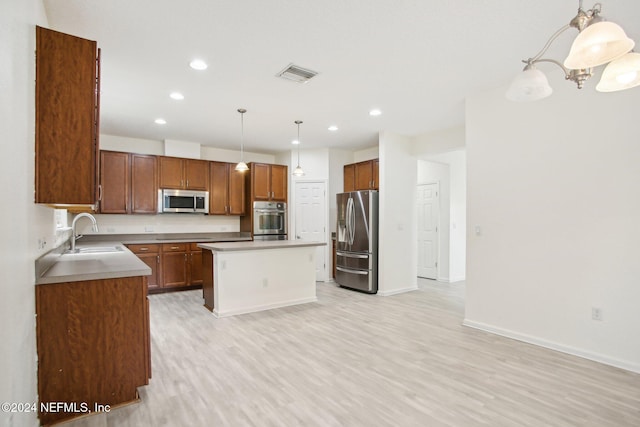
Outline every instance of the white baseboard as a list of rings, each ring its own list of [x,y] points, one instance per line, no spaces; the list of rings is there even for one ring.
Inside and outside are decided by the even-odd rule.
[[[476,329],[524,342],[579,357],[622,369],[640,374],[640,364],[617,359],[604,355],[565,345],[514,331],[501,328],[467,319],[464,319],[463,325]]]
[[[308,297],[310,298],[305,298],[287,301],[279,303],[259,305],[237,309],[232,310],[220,311],[216,309],[213,310],[213,315],[218,318],[228,317],[230,316],[244,314],[278,308],[307,303],[313,302],[317,302],[317,297]]]
[[[442,277],[438,276],[436,279],[438,282],[449,283],[450,281],[451,280],[447,277]]]
[[[418,290],[418,289],[417,285],[414,285],[414,286],[406,288],[390,290],[391,291],[378,291],[377,295],[382,296],[390,296],[413,291]]]
[[[464,276],[455,276],[450,279],[450,283],[453,283],[461,281],[465,281],[466,279],[467,278],[463,275]]]

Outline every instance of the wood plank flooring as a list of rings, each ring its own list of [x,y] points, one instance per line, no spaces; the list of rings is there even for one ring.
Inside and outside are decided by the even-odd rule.
[[[419,291],[388,297],[371,296],[339,288],[332,284],[318,283],[319,302],[216,320],[202,305],[201,290],[150,296],[153,377],[149,385],[140,389],[141,403],[64,424],[68,426],[460,426],[640,426],[640,375],[462,326],[464,303],[464,285],[419,280]]]

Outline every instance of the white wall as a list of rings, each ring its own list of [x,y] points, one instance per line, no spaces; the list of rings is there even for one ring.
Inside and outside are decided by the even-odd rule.
[[[465,145],[465,128],[463,126],[451,128],[419,135],[412,137],[413,144],[413,152],[417,157],[422,158],[436,154],[454,151],[464,149]]]
[[[162,141],[118,136],[105,134],[100,134],[100,149],[106,150],[137,153],[141,154],[158,155],[165,155],[165,143]],[[201,145],[199,155],[187,156],[187,157],[234,163],[240,161],[240,151],[223,149]],[[256,162],[275,163],[275,155],[248,152],[244,151],[244,158],[246,162]],[[181,141],[170,141],[171,143],[179,145]],[[183,142],[188,147],[195,143]]]
[[[133,234],[156,233],[201,233],[224,232],[236,232],[240,231],[239,217],[235,216],[188,214],[129,215],[101,214],[95,215],[99,229],[98,233],[93,232],[91,228],[91,222],[87,220],[78,221],[77,230],[83,234]]]
[[[379,136],[379,150],[380,196],[379,205],[379,294],[384,296],[407,291],[417,289],[417,260],[415,235],[416,227],[416,198],[417,162],[412,152],[412,142],[410,138],[382,131]]]
[[[35,79],[35,24],[46,26],[47,22],[41,0],[5,0],[0,3],[0,99],[0,172],[2,185],[0,189],[2,200],[11,200],[12,208],[3,210],[2,233],[0,261],[0,348],[0,402],[37,402],[36,365],[34,260],[55,244],[55,225],[52,209],[33,204],[34,185]],[[23,426],[33,426],[38,424],[35,413],[10,413],[2,411],[0,415],[0,425]],[[42,248],[37,243],[38,236],[48,243]]]
[[[336,232],[337,218],[337,211],[336,194],[342,193],[344,190],[344,165],[353,163],[354,159],[353,152],[340,149],[330,149],[329,154],[329,196],[330,206],[329,227],[332,232]]]
[[[353,152],[353,163],[365,161],[374,159],[379,158],[380,154],[379,147],[375,146],[376,147],[372,147],[356,151]]]
[[[578,91],[573,84],[557,79],[552,97],[538,102],[526,104],[510,103],[504,99],[504,88],[468,97],[466,107],[468,182],[468,258],[466,300],[466,324],[640,372],[640,296],[638,255],[640,198],[640,149],[637,121],[640,92],[638,88],[618,93],[600,94],[594,90],[595,81]],[[591,320],[591,307],[602,308],[603,321]],[[475,226],[481,227],[481,236],[474,235]]]

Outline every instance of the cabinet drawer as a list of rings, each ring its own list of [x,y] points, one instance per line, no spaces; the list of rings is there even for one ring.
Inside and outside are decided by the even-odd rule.
[[[197,242],[195,243],[190,243],[190,250],[191,252],[202,251],[202,248],[198,247],[198,243]]]
[[[158,253],[160,249],[160,245],[156,244],[128,244],[130,245],[126,245],[132,252],[137,254],[144,253]]]
[[[162,248],[163,252],[186,252],[189,244],[187,243],[164,243],[163,245],[162,243]]]

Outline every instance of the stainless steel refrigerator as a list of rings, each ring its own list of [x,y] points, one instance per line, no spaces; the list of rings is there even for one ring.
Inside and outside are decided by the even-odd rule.
[[[336,282],[341,286],[373,294],[378,291],[378,191],[357,191],[337,194],[336,263]]]

